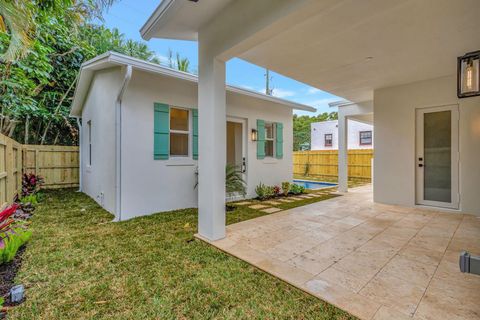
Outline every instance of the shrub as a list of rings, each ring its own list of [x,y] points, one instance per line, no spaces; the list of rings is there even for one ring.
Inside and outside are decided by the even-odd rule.
[[[275,194],[274,187],[272,186],[266,186],[266,198],[270,198],[274,196]]]
[[[291,187],[291,193],[296,194],[301,194],[305,192],[305,187],[295,184],[292,184]]]
[[[274,196],[278,196],[281,192],[281,188],[278,186],[274,186],[273,189]]]
[[[35,193],[39,191],[40,187],[44,182],[43,178],[39,176],[32,173],[27,174],[26,172],[22,177],[22,197],[24,197]]]
[[[13,227],[10,231],[2,233],[0,236],[0,264],[2,264],[13,260],[19,248],[29,240],[32,234],[31,231],[27,230],[24,226],[19,226]]]
[[[290,191],[291,187],[291,186],[290,182],[282,182],[282,187],[283,193],[286,197]]]
[[[260,183],[260,184],[256,186],[255,191],[259,199],[262,200],[266,199],[267,193],[267,189],[269,188],[262,183]]]

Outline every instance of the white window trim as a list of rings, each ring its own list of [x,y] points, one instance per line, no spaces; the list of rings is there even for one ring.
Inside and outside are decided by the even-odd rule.
[[[276,159],[276,123],[274,122],[265,121],[264,126],[265,124],[265,158],[272,159]],[[266,149],[267,145],[266,141],[273,141],[272,146],[273,144],[272,151],[272,155],[267,155]],[[272,127],[272,138],[267,138],[267,124],[270,125],[271,123]]]
[[[169,160],[174,160],[170,162],[173,165],[177,163],[182,163],[188,159],[192,159],[192,137],[193,139],[192,128],[193,114],[192,109],[174,106],[169,106],[170,111],[173,109],[184,110],[188,111],[188,131],[180,130],[173,130],[170,128],[171,114],[169,111]],[[188,155],[171,155],[171,148],[170,143],[171,133],[188,134]]]

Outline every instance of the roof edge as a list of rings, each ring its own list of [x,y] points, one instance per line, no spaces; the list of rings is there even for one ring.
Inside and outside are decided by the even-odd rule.
[[[151,33],[152,33],[152,29],[158,22],[161,18],[168,14],[168,11],[171,6],[175,3],[175,0],[162,0],[160,3],[140,29],[140,34],[143,39],[148,41],[149,40],[153,37]]]
[[[74,94],[74,98],[71,109],[70,116],[79,116],[83,107],[85,97],[86,93],[86,87],[89,87],[94,70],[91,69],[101,69],[100,65],[104,63],[112,63],[121,66],[125,66],[130,65],[139,70],[158,74],[188,81],[198,83],[198,76],[185,72],[169,68],[161,65],[125,55],[113,51],[109,51],[83,63],[80,70],[80,74]],[[311,112],[318,111],[314,107],[291,101],[273,96],[231,85],[226,85],[226,90],[232,92],[275,103],[281,104],[293,109]]]

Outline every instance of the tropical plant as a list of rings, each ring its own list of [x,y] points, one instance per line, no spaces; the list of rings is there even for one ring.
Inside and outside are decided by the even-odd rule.
[[[260,184],[256,186],[255,191],[257,195],[258,199],[262,200],[266,199],[268,191],[268,186],[267,186],[262,183],[260,183]]]
[[[274,196],[279,196],[281,192],[281,188],[278,186],[273,186],[273,190]]]
[[[305,192],[305,188],[304,187],[297,184],[293,184],[292,183],[290,192],[294,194],[301,194]]]
[[[266,198],[270,198],[276,195],[275,194],[274,186],[267,186],[266,189],[266,195],[265,193]]]
[[[244,180],[243,179],[241,170],[239,170],[237,166],[229,164],[227,164],[226,167],[226,177],[225,184],[227,196],[237,192],[242,194],[244,197],[246,193],[246,184]]]
[[[37,193],[44,182],[43,178],[33,173],[24,173],[22,177],[22,198]]]
[[[101,18],[100,12],[114,1],[112,0],[0,0],[0,60],[4,57],[0,64],[0,132],[26,144],[52,144],[75,145],[78,141],[78,132],[76,122],[68,116],[80,67],[83,62],[107,51],[115,51],[153,62],[159,62],[154,52],[149,50],[145,43],[128,40],[116,29],[112,30],[89,22],[94,18]]]
[[[177,53],[176,58],[177,62],[176,65],[178,70],[181,71],[185,72],[189,72],[189,67],[190,63],[189,59],[185,57],[186,58],[181,58],[179,54],[180,53]]]
[[[289,182],[282,182],[282,187],[283,193],[286,197],[290,191],[291,185],[291,183]]]
[[[19,225],[11,228],[9,231],[0,234],[0,264],[2,264],[13,260],[19,248],[27,242],[31,237],[32,233],[23,225]]]

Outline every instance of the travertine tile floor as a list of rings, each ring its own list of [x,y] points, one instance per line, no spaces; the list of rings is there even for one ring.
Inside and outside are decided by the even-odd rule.
[[[458,256],[463,249],[480,255],[480,219],[476,216],[378,204],[373,204],[371,185],[352,189],[347,195],[227,226],[227,237],[211,244],[283,280],[341,308],[362,319],[480,319],[480,276],[460,273],[458,265]]]

